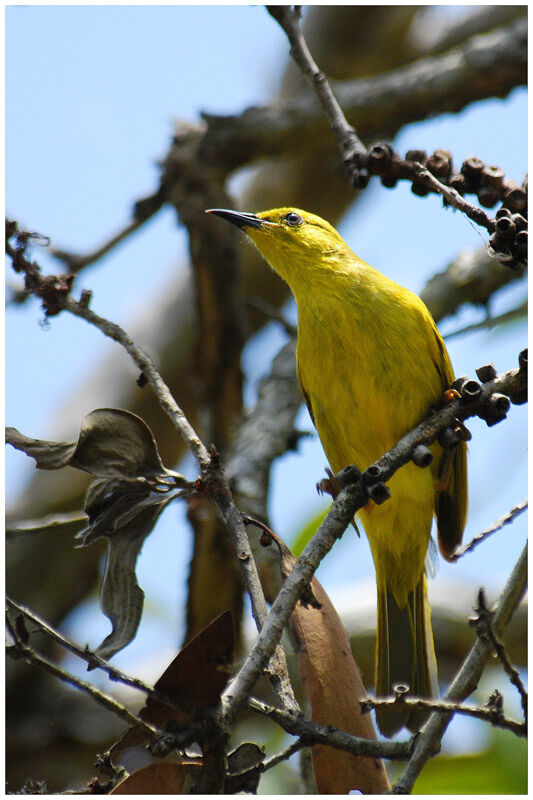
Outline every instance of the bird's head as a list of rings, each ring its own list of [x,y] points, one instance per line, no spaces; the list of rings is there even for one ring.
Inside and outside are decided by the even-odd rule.
[[[309,280],[312,276],[333,268],[349,255],[353,258],[353,254],[336,230],[326,221],[316,215],[294,208],[287,207],[260,212],[255,214],[222,209],[210,209],[206,212],[215,214],[237,226],[243,230],[275,271],[294,289],[300,277]]]

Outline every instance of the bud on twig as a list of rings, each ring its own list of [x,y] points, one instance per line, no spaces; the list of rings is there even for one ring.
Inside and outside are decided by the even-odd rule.
[[[376,504],[380,505],[390,498],[391,494],[390,490],[386,484],[380,483],[376,483],[369,486],[367,491],[370,499]]]
[[[497,375],[497,371],[493,363],[488,363],[476,369],[476,374],[479,379],[483,384],[494,379]]]
[[[411,456],[412,460],[415,464],[421,468],[425,468],[429,466],[433,459],[433,455],[430,450],[426,445],[420,444],[414,448]]]
[[[471,379],[465,381],[460,391],[463,402],[468,403],[474,402],[480,397],[482,389],[481,385],[476,381]]]

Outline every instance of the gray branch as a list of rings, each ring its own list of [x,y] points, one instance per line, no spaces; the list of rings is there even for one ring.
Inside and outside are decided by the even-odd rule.
[[[421,59],[407,66],[376,77],[333,84],[335,94],[347,117],[356,123],[358,135],[363,141],[392,135],[403,125],[425,119],[430,115],[458,111],[472,102],[489,97],[504,97],[518,85],[525,85],[527,78],[527,20],[521,19],[512,24],[484,35],[473,37],[462,46],[441,56]],[[201,147],[201,153],[209,163],[233,169],[261,157],[300,152],[303,148],[327,135],[328,125],[315,98],[309,94],[298,99],[265,107],[255,107],[233,116],[203,115],[208,124]]]
[[[508,284],[523,277],[525,273],[523,269],[516,272],[493,260],[489,256],[485,247],[475,250],[464,250],[441,272],[431,277],[420,293],[421,298],[427,306],[436,322],[454,314],[462,306],[467,303],[485,307],[494,293]]]
[[[327,745],[353,754],[357,756],[367,756],[377,758],[386,758],[392,760],[404,760],[409,757],[412,750],[412,741],[396,742],[388,742],[362,738],[345,732],[328,725],[324,725],[310,721],[301,715],[292,715],[270,706],[255,698],[251,698],[248,703],[248,707],[253,711],[269,718],[277,724],[288,733],[302,737],[310,743]]]

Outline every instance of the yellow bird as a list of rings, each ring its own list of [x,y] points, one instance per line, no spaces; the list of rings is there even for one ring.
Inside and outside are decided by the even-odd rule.
[[[303,394],[333,473],[353,464],[363,471],[442,403],[443,393],[454,380],[448,353],[428,309],[419,298],[358,258],[330,224],[314,214],[291,208],[280,208],[253,214],[220,209],[209,210],[243,230],[270,265],[289,285],[298,307],[297,371]],[[466,445],[462,441],[454,451],[446,454],[437,442],[432,446],[433,460],[430,469],[423,469],[410,462],[397,471],[388,483],[392,497],[381,505],[370,502],[358,513],[371,546],[377,579],[376,695],[389,696],[396,684],[409,685],[410,694],[426,698],[439,696],[428,599],[425,564],[433,516],[437,519],[439,547],[444,557],[448,559],[461,542],[467,507]],[[418,731],[427,714],[380,709],[376,715],[381,732],[389,737],[404,726]]]

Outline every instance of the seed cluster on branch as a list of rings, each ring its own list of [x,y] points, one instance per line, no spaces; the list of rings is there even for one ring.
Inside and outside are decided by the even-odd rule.
[[[439,193],[439,187],[427,180],[427,174],[419,169],[420,164],[442,184],[456,191],[462,198],[466,194],[476,195],[481,206],[492,209],[497,203],[502,203],[495,220],[473,206],[463,208],[474,220],[490,232],[490,251],[492,256],[514,270],[520,269],[527,261],[528,224],[527,219],[527,179],[521,187],[514,181],[505,177],[503,170],[499,167],[486,165],[480,158],[473,156],[466,159],[458,172],[454,167],[452,153],[438,148],[429,157],[424,150],[409,150],[403,159],[388,143],[378,142],[363,152],[359,151],[345,161],[353,187],[360,189],[366,187],[372,175],[377,175],[385,188],[394,188],[400,180],[411,181],[411,190],[415,195],[423,197],[431,193]],[[449,201],[444,195],[444,203],[449,205]]]

